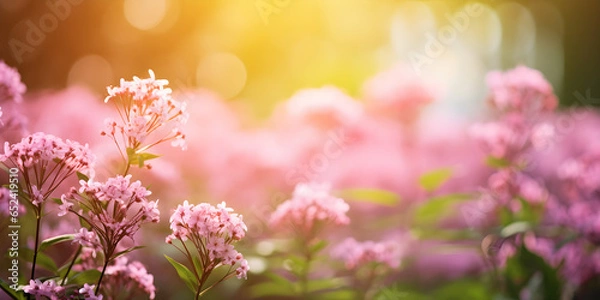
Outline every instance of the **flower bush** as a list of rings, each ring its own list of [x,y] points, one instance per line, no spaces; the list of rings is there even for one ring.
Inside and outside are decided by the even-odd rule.
[[[600,143],[591,137],[600,125],[600,116],[595,110],[561,108],[551,86],[541,72],[521,65],[509,71],[491,71],[487,78],[489,112],[475,122],[441,120],[425,113],[427,106],[435,104],[438,93],[400,64],[366,81],[360,101],[333,86],[298,91],[261,125],[245,126],[242,116],[209,90],[172,91],[167,80],[157,78],[152,70],[147,78],[134,78],[107,89],[107,98],[88,101],[99,108],[114,105],[113,116],[82,112],[98,129],[105,118],[102,131],[80,143],[70,136],[87,137],[71,124],[56,125],[67,114],[58,110],[54,120],[34,116],[56,97],[80,98],[85,91],[68,91],[53,95],[28,95],[17,71],[0,62],[0,129],[5,144],[0,159],[7,181],[0,191],[2,230],[10,231],[18,224],[18,238],[8,242],[9,257],[14,251],[19,269],[0,280],[3,293],[12,299],[255,299],[588,299],[600,294],[600,216],[598,212],[600,177]],[[565,119],[573,124],[567,131],[560,125]]]

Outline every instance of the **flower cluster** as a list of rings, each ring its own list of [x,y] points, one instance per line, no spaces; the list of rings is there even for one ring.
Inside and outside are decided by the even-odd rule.
[[[489,193],[502,204],[509,204],[514,197],[519,196],[531,203],[544,203],[549,197],[548,192],[540,182],[521,172],[518,172],[512,169],[502,169],[492,174],[488,180]]]
[[[26,92],[26,87],[21,81],[20,75],[17,70],[8,66],[5,62],[0,60],[0,103],[12,101],[13,102],[22,102],[22,95]]]
[[[56,284],[55,280],[49,280],[42,282],[36,279],[37,280],[30,280],[29,285],[23,287],[23,291],[36,297],[36,299],[41,299],[41,297],[46,297],[51,300],[58,300],[62,298],[58,298],[64,294],[65,288],[61,286]]]
[[[0,154],[0,161],[6,165],[10,164],[16,166],[22,175],[26,191],[32,204],[37,207],[46,199],[67,178],[76,172],[80,172],[93,176],[94,172],[95,157],[91,152],[87,144],[85,146],[73,141],[68,140],[64,140],[49,134],[38,132],[24,138],[20,142],[11,145],[7,142],[4,147],[4,154]]]
[[[105,182],[98,182],[91,179],[87,181],[81,180],[79,190],[73,189],[61,197],[62,204],[59,212],[62,216],[68,211],[75,213],[89,225],[99,240],[107,260],[111,259],[118,244],[125,237],[133,238],[142,224],[149,222],[158,222],[160,213],[157,207],[157,201],[150,201],[146,198],[151,194],[139,181],[131,182],[131,175],[120,176],[110,178]],[[85,228],[79,234],[81,242],[90,243],[91,234]]]
[[[489,97],[491,104],[499,110],[504,112],[535,113],[542,111],[548,112],[552,111],[557,107],[558,103],[557,99],[550,84],[539,71],[522,66],[520,66],[506,72],[496,71],[489,72],[486,79],[491,92]]]
[[[598,212],[600,209],[600,203],[597,198],[600,194],[600,152],[597,148],[578,157],[572,157],[563,162],[558,168],[556,175],[560,182],[559,199],[553,202],[549,214],[554,222],[567,226],[582,234],[590,241],[595,244],[600,244],[600,215]]]
[[[524,160],[535,150],[540,150],[549,145],[554,136],[554,127],[545,121],[540,121],[544,114],[552,111],[557,105],[556,97],[552,93],[552,88],[538,71],[521,66],[504,73],[492,72],[488,75],[488,84],[490,88],[490,98],[494,107],[501,115],[499,120],[484,124],[477,124],[471,128],[471,136],[479,142],[486,153],[491,159],[496,160],[498,169],[489,178],[478,204],[491,199],[495,208],[506,207],[513,212],[520,211],[523,200],[536,205],[547,203],[549,194],[543,183],[536,180],[526,173],[526,168],[529,161]]]
[[[155,78],[154,72],[149,70],[150,78],[141,79],[135,76],[131,82],[121,79],[120,86],[107,88],[108,94],[104,102],[114,102],[121,118],[121,123],[111,119],[105,121],[105,129],[101,134],[110,136],[119,147],[124,146],[128,150],[127,155],[131,152],[140,153],[162,142],[169,141],[174,146],[186,149],[185,137],[180,127],[187,121],[186,104],[175,101],[171,96],[172,90],[166,87],[168,80]],[[118,134],[122,136],[124,145],[121,145],[117,139]]]
[[[37,280],[30,280],[29,284],[23,287],[23,291],[26,293],[36,297],[36,299],[48,299],[52,300],[73,299],[100,300],[104,299],[102,295],[96,295],[94,291],[95,286],[86,283],[83,287],[74,291],[69,291],[63,286],[58,285],[54,280],[49,280],[42,282],[36,279]]]
[[[417,119],[422,108],[434,101],[434,95],[431,89],[418,79],[413,69],[405,65],[398,65],[388,70],[376,75],[365,84],[364,90],[366,99],[374,112],[401,120],[405,124],[409,124]]]
[[[72,173],[76,171],[92,175],[95,157],[91,152],[88,145],[83,146],[76,142],[68,140],[63,140],[50,134],[38,132],[24,138],[18,143],[10,145],[5,143],[4,150],[4,154],[0,156],[0,161],[4,162],[11,161],[24,172],[29,168],[32,168],[36,165],[41,165],[45,167],[51,162],[56,162],[60,164],[58,167]]]
[[[390,240],[379,242],[369,241],[359,242],[352,238],[348,238],[332,249],[332,257],[342,260],[345,264],[346,268],[350,270],[359,268],[364,265],[372,263],[383,264],[390,268],[394,269],[399,267],[403,253],[403,247],[398,242]]]
[[[509,115],[505,115],[503,119],[498,122],[493,122],[474,125],[470,131],[473,138],[478,141],[484,150],[491,156],[495,158],[504,159],[508,161],[516,161],[521,158],[528,150],[533,149],[538,150],[548,146],[555,134],[554,127],[548,123],[544,122],[540,122],[535,124],[528,124],[529,120],[524,116],[519,114],[513,114]]]
[[[492,105],[501,115],[500,120],[484,124],[477,124],[472,127],[471,133],[473,137],[481,143],[486,151],[493,157],[503,159],[514,162],[530,149],[539,149],[545,147],[554,136],[554,128],[549,124],[540,120],[544,115],[554,110],[558,103],[551,86],[544,78],[540,72],[523,66],[504,72],[493,71],[488,74],[487,80],[490,91],[490,101]]]
[[[27,120],[20,111],[20,107],[22,102],[22,95],[26,92],[26,87],[21,81],[21,77],[17,70],[10,67],[0,60],[0,142],[7,141],[12,141],[20,139],[26,132],[25,128],[27,123]]]
[[[338,225],[345,225],[349,224],[350,220],[346,214],[349,210],[349,206],[343,199],[332,196],[328,185],[320,184],[308,184],[302,183],[297,185],[293,193],[292,199],[286,201],[278,206],[275,212],[271,216],[270,225],[276,228],[282,225],[289,224],[296,230],[303,234],[312,234],[320,223],[332,223]]]
[[[81,228],[74,236],[72,243],[76,243],[82,245],[80,246],[86,247],[90,249],[98,249],[100,245],[97,237],[94,231],[90,231],[86,228]]]
[[[103,287],[103,290],[106,295],[115,295],[115,300],[117,295],[122,295],[125,290],[130,294],[130,298],[137,291],[141,292],[147,295],[149,299],[155,299],[155,295],[156,289],[154,285],[154,276],[148,273],[143,264],[137,261],[130,262],[126,257],[122,256],[115,259],[114,264],[107,267],[105,274],[106,276]]]
[[[247,228],[241,215],[233,213],[233,209],[226,206],[225,202],[217,205],[216,207],[206,203],[202,203],[197,205],[190,205],[187,200],[183,204],[178,206],[170,218],[170,226],[172,233],[166,239],[167,243],[172,244],[174,239],[178,239],[183,243],[189,239],[198,250],[199,256],[204,268],[204,274],[209,273],[215,268],[221,265],[228,265],[232,266],[239,264],[235,272],[238,278],[246,278],[246,274],[248,270],[248,264],[243,255],[234,249],[233,243],[242,239],[245,235]]]
[[[360,117],[362,113],[362,108],[360,104],[342,91],[334,87],[329,86],[318,89],[311,89],[303,90],[295,94],[285,103],[283,108],[285,119],[297,124],[307,124],[319,128],[329,129],[341,126],[347,126],[357,121]]]

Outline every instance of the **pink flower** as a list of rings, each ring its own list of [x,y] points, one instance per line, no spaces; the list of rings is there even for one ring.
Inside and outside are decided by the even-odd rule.
[[[53,161],[57,161],[65,166],[68,172],[73,172],[77,171],[84,172],[88,172],[89,175],[93,175],[93,168],[95,158],[87,145],[83,146],[76,142],[61,139],[52,135],[38,132],[24,138],[18,143],[10,145],[6,142],[4,149],[5,153],[0,156],[0,162],[4,162],[11,161],[22,170],[32,167],[36,164],[46,165]]]
[[[344,261],[347,269],[352,270],[371,263],[383,264],[392,269],[398,268],[405,249],[400,243],[391,240],[379,242],[369,241],[359,242],[352,238],[348,238],[336,246],[332,252],[333,257]]]
[[[34,206],[38,207],[44,202],[45,198],[41,191],[39,191],[36,185],[32,185],[31,188],[31,193],[30,198],[31,202]]]
[[[5,142],[4,153],[0,155],[0,161],[6,165],[13,165],[17,167],[24,178],[23,183],[29,199],[33,205],[39,207],[64,180],[76,172],[81,172],[93,177],[94,171],[95,157],[91,152],[87,144],[84,146],[76,142],[61,139],[52,135],[39,132],[22,139],[21,142],[10,145]]]
[[[555,128],[551,124],[545,123],[541,123],[536,125],[532,128],[531,137],[530,137],[533,148],[537,150],[542,150],[550,145],[551,142],[555,135]]]
[[[549,198],[549,194],[544,185],[533,178],[523,173],[510,169],[501,169],[490,176],[488,182],[488,187],[490,194],[497,201],[499,205],[508,205],[515,211],[520,210],[520,203],[515,199],[520,198],[533,204],[541,204],[546,202]]]
[[[435,96],[431,88],[424,84],[409,66],[405,65],[398,65],[390,69],[376,75],[365,84],[364,88],[364,92],[368,107],[373,109],[379,115],[389,116],[400,120],[407,123],[412,123],[417,119],[422,108],[433,101]]]
[[[134,77],[132,82],[121,79],[120,86],[107,88],[108,94],[104,102],[113,101],[121,117],[120,123],[110,119],[105,120],[106,127],[102,134],[111,137],[122,151],[130,148],[138,154],[156,145],[166,141],[173,140],[172,145],[185,149],[186,145],[184,141],[185,136],[182,132],[180,127],[187,122],[186,104],[173,99],[171,95],[172,90],[166,87],[168,80],[156,79],[153,71],[149,70],[150,78],[142,79]],[[121,135],[122,141],[117,140],[117,135]]]
[[[203,203],[196,205],[190,205],[186,199],[182,205],[178,205],[170,219],[172,233],[164,240],[171,245],[174,239],[179,239],[182,243],[189,239],[192,240],[194,245],[203,245],[198,250],[201,261],[207,261],[211,263],[204,268],[209,273],[220,264],[234,266],[232,265],[240,264],[236,271],[238,278],[245,277],[248,266],[242,254],[236,251],[233,246],[234,243],[240,240],[245,236],[248,229],[244,223],[241,215],[233,213],[233,209],[229,207],[223,202],[219,204],[215,207],[207,203]]]
[[[129,294],[134,294],[136,289],[148,295],[149,299],[155,299],[156,288],[154,285],[154,279],[153,275],[148,273],[144,265],[138,261],[129,262],[127,258],[123,256],[116,259],[113,265],[108,266],[105,273],[107,275],[104,287],[108,290],[107,295],[113,295],[110,293],[115,292],[115,296],[119,294],[126,290]]]
[[[99,242],[95,232],[91,231],[90,230],[89,232],[87,228],[81,228],[78,233],[76,233],[72,242],[73,243],[78,243],[82,246],[97,249],[99,246]]]
[[[18,102],[22,102],[22,95],[26,92],[26,87],[21,81],[20,75],[17,70],[8,66],[4,61],[0,60],[0,103],[9,101]]]
[[[245,236],[247,228],[241,215],[234,213],[232,208],[227,207],[225,202],[220,203],[216,207],[207,203],[203,203],[196,205],[190,205],[186,199],[182,205],[178,205],[170,219],[170,226],[172,233],[166,238],[166,242],[177,247],[172,240],[178,239],[183,243],[189,239],[196,248],[200,261],[205,262],[202,276],[207,278],[214,269],[221,265],[238,266],[235,273],[238,278],[246,278],[246,274],[248,270],[248,264],[241,253],[235,250],[233,244],[241,239]]]
[[[293,124],[304,124],[318,128],[325,129],[329,129],[343,126],[347,126],[357,121],[360,117],[362,113],[362,108],[361,104],[337,88],[331,86],[328,86],[317,89],[308,89],[302,90],[293,95],[281,108],[282,115],[277,117],[285,118],[285,122],[290,122]]]
[[[62,195],[61,198],[61,204],[59,205],[59,209],[58,216],[65,216],[73,206],[74,204],[66,200],[65,199],[65,195]]]
[[[519,186],[519,194],[526,200],[532,203],[542,203],[546,201],[549,196],[547,190],[539,182],[532,178],[527,176],[521,176]]]
[[[497,158],[504,158],[513,156],[515,153],[519,153],[525,143],[522,132],[502,122],[489,122],[491,123],[477,124],[473,125],[470,130],[471,135],[482,147],[490,155]]]
[[[243,279],[247,279],[247,273],[249,270],[249,266],[247,260],[246,261],[245,259],[240,262],[240,266],[236,269],[236,275],[238,279],[245,278]]]
[[[120,176],[110,178],[105,182],[98,182],[91,179],[87,181],[81,180],[78,194],[72,191],[62,196],[63,206],[70,206],[69,210],[85,220],[100,240],[101,248],[109,261],[115,250],[121,240],[126,237],[132,238],[141,226],[145,223],[159,221],[159,212],[156,205],[158,201],[150,201],[146,198],[151,194],[139,181],[131,182],[131,175]],[[65,202],[73,203],[71,205],[65,204]]]
[[[489,72],[486,79],[490,90],[490,100],[493,106],[502,111],[535,112],[548,112],[554,110],[558,104],[557,98],[553,93],[552,87],[539,71],[523,66],[519,66],[516,68],[505,72],[495,71]]]
[[[51,300],[59,300],[64,299],[65,288],[58,285],[56,283],[54,280],[49,280],[42,282],[37,279],[35,280],[30,280],[29,285],[24,286],[23,289],[24,292],[31,295],[36,296],[36,299],[43,299],[40,297],[46,297]]]
[[[79,294],[83,296],[85,300],[102,300],[104,296],[100,295],[96,296],[95,291],[95,285],[90,285],[86,283],[85,283],[83,287],[78,290]]]
[[[343,199],[334,197],[330,193],[329,186],[325,185],[311,184],[306,184],[302,183],[297,185],[293,193],[292,199],[286,201],[278,206],[276,210],[271,216],[270,222],[271,226],[277,228],[283,225],[290,225],[295,229],[305,234],[310,234],[318,223],[331,223],[337,225],[345,225],[349,224],[350,220],[346,214],[349,210],[349,206]]]
[[[11,142],[19,139],[26,134],[27,119],[23,116],[21,112],[22,97],[26,90],[25,86],[21,81],[21,77],[17,70],[10,67],[0,60],[0,142],[11,141]]]

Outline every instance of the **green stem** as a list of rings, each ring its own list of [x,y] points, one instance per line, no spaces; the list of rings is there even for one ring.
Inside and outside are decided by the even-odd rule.
[[[311,253],[309,240],[307,238],[306,242],[303,242],[303,252],[305,259],[305,266],[299,275],[302,299],[309,299],[308,296],[309,293],[308,288],[308,280],[311,263],[313,259],[313,253]]]
[[[74,256],[63,278],[60,285],[63,286],[76,260],[81,252],[82,248],[81,244],[78,248],[78,249],[74,255]]]
[[[32,263],[31,278],[29,279],[33,280],[35,279],[35,275],[36,263],[39,245],[40,228],[41,220],[41,203],[39,211],[36,210],[36,226],[35,241],[33,259]]]
[[[372,265],[374,266],[368,266],[369,268],[367,276],[364,280],[359,280],[359,282],[357,282],[357,286],[363,286],[361,293],[361,298],[359,299],[369,299],[372,297],[368,297],[372,286],[376,278],[377,272],[376,274],[377,265]]]
[[[126,167],[124,171],[123,176],[126,176],[128,174],[130,167],[130,162],[131,161],[127,160]]]
[[[97,285],[95,291],[95,293],[97,296],[100,289],[100,286],[104,275],[109,261],[108,257],[105,257],[105,263],[104,263],[102,271],[97,283]]]
[[[197,291],[195,296],[195,300],[199,300],[200,299],[201,291],[201,286],[198,286]]]
[[[198,299],[209,290],[216,286],[218,284],[234,276],[235,274],[235,272],[231,273],[232,272],[228,272],[225,276],[208,287],[198,294],[196,300],[200,300]]]

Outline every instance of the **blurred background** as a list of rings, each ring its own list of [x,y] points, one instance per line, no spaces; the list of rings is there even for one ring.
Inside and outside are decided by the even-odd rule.
[[[0,58],[19,70],[29,90],[57,89],[76,84],[86,86],[103,97],[106,85],[117,84],[120,77],[144,76],[150,67],[157,73],[157,77],[170,79],[174,87],[204,87],[214,90],[230,102],[260,119],[267,116],[276,102],[289,98],[298,89],[333,84],[354,96],[360,95],[362,84],[366,79],[398,62],[409,63],[422,77],[434,82],[441,89],[442,109],[468,113],[485,94],[484,75],[489,69],[505,69],[524,64],[541,70],[554,87],[563,104],[578,102],[575,92],[584,95],[589,88],[592,97],[599,92],[600,46],[596,31],[599,27],[600,1],[589,0],[513,1],[491,0],[478,2],[480,6],[470,12],[471,1],[329,0],[241,0],[219,1],[173,0],[117,0],[113,1],[75,0],[34,1],[30,0],[1,0],[0,5]]]
[[[562,105],[600,105],[600,39],[596,31],[600,28],[600,0],[505,1],[501,0],[464,1],[340,0],[237,0],[222,1],[196,0],[0,0],[0,59],[18,69],[28,89],[29,117],[34,128],[95,145],[99,154],[116,150],[96,133],[111,109],[100,105],[108,85],[119,85],[119,78],[146,77],[151,68],[158,78],[168,79],[173,90],[197,90],[184,100],[191,103],[190,150],[182,154],[177,151],[157,162],[156,171],[145,178],[161,202],[163,225],[149,228],[156,234],[145,236],[145,242],[157,246],[138,251],[151,272],[157,275],[158,299],[182,299],[181,284],[161,256],[175,250],[161,242],[168,233],[166,222],[173,207],[184,199],[234,202],[236,211],[261,202],[250,209],[260,210],[247,218],[253,237],[258,240],[268,233],[259,217],[273,212],[271,204],[283,201],[292,189],[288,171],[305,171],[302,164],[316,158],[329,138],[324,130],[310,130],[310,126],[239,131],[237,117],[245,124],[267,120],[276,106],[302,89],[334,85],[356,99],[363,99],[365,82],[393,66],[401,63],[433,88],[437,100],[426,108],[428,113],[454,114],[462,119],[476,118],[486,105],[485,73],[495,69],[509,70],[520,64],[540,70],[552,85]],[[424,200],[427,195],[414,184],[418,175],[438,167],[462,166],[462,182],[447,189],[455,191],[457,186],[472,192],[489,174],[467,141],[462,125],[433,118],[435,127],[424,126],[416,143],[404,143],[414,138],[379,116],[361,125],[362,139],[348,147],[341,159],[330,160],[332,173],[317,171],[315,176],[333,181],[335,187],[372,187],[390,190],[409,200]],[[437,276],[430,265],[457,264],[464,266],[462,274],[452,265],[438,272],[458,277],[468,273],[479,280],[478,271],[483,268],[479,254],[480,240],[474,239],[466,255],[457,256],[446,247],[424,244],[424,249],[435,249],[438,261],[426,256],[405,273],[405,277],[423,280],[412,271],[421,269],[432,278]],[[581,132],[581,144],[566,142],[582,148],[596,132],[596,123],[590,123],[588,132],[572,126],[560,133],[567,138]],[[245,292],[239,281],[227,281],[222,290]],[[355,229],[368,237],[374,232],[358,221]],[[359,162],[370,168],[351,178]],[[48,104],[33,103],[39,91]],[[249,286],[263,280],[256,275],[244,285]],[[252,268],[258,275],[267,267],[253,264]],[[342,112],[351,101],[342,95]],[[228,110],[229,106],[243,112],[235,115]],[[197,91],[216,91],[217,97]],[[77,85],[90,90],[66,89]],[[359,208],[357,216],[367,218]],[[62,109],[48,113],[59,105]]]

